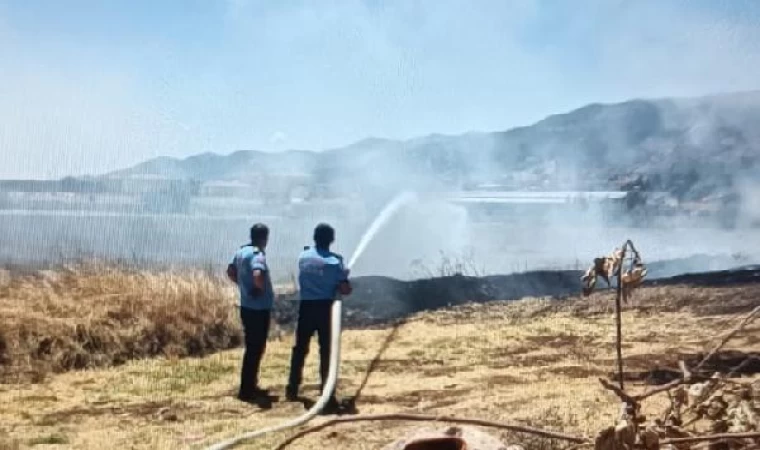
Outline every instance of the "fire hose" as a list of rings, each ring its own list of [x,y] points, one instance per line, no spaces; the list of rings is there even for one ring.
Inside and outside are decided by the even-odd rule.
[[[205,450],[220,450],[229,448],[243,441],[259,437],[266,434],[291,428],[304,424],[319,414],[329,400],[330,394],[336,386],[340,352],[341,318],[342,300],[338,298],[332,303],[331,318],[331,347],[328,376],[320,398],[305,414],[278,425],[249,432],[244,433],[211,446]]]

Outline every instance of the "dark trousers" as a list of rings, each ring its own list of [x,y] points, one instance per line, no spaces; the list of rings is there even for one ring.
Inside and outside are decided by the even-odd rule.
[[[256,310],[240,307],[240,313],[244,331],[245,347],[242,364],[239,395],[241,397],[250,397],[256,394],[256,389],[258,389],[258,381],[260,364],[265,351],[270,324],[270,310]]]
[[[295,335],[295,344],[292,349],[290,373],[288,387],[288,394],[296,395],[302,382],[302,375],[306,357],[309,352],[309,348],[312,335],[316,332],[318,336],[320,359],[320,365],[321,391],[325,386],[329,369],[329,360],[331,348],[331,317],[332,301],[300,301],[298,319]],[[333,391],[330,396],[335,396]]]

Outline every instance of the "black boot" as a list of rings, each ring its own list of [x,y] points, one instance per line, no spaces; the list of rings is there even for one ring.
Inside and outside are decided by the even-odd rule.
[[[334,395],[331,395],[321,412],[324,415],[340,414],[342,410],[340,403]]]
[[[290,386],[289,384],[286,389],[286,399],[291,402],[300,400],[299,399],[299,392],[298,387]]]

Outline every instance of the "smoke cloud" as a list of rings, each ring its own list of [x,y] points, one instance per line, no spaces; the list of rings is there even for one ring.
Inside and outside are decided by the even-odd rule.
[[[222,264],[245,239],[250,223],[261,220],[273,227],[271,254],[280,279],[292,274],[298,250],[310,243],[312,226],[326,220],[338,229],[336,249],[348,257],[383,206],[402,190],[418,191],[420,200],[405,205],[371,242],[354,273],[404,277],[459,271],[499,273],[541,268],[584,268],[591,260],[631,237],[649,260],[683,258],[703,253],[711,255],[757,254],[757,237],[748,226],[760,220],[759,183],[752,171],[758,155],[760,102],[743,95],[707,101],[685,97],[760,88],[756,75],[760,66],[760,9],[752,2],[719,7],[713,2],[655,2],[589,1],[586,8],[534,0],[494,3],[476,8],[469,2],[420,3],[351,1],[325,5],[237,0],[215,4],[184,5],[181,18],[169,7],[76,10],[75,6],[0,4],[0,178],[50,178],[107,173],[159,156],[196,157],[188,161],[162,160],[166,172],[221,183],[258,182],[272,172],[306,173],[325,201],[291,200],[290,193],[262,181],[263,201],[244,197],[231,200],[182,200],[201,214],[139,212],[69,214],[59,211],[3,212],[0,231],[14,243],[0,247],[1,261],[26,262],[90,255],[175,264]],[[602,167],[611,176],[656,176],[668,182],[649,181],[651,196],[667,190],[678,208],[689,207],[713,195],[737,195],[736,229],[720,228],[721,212],[697,219],[660,217],[654,222],[584,198],[571,205],[456,203],[448,195],[481,184],[512,183],[511,189],[583,191],[610,180],[593,180]],[[239,149],[284,150],[291,148],[322,152],[248,156]],[[659,99],[617,107],[600,104],[641,98]],[[242,205],[234,216],[219,213],[237,202]],[[13,204],[13,195],[2,194],[0,203]],[[573,116],[563,113],[592,103]],[[160,210],[165,197],[153,196]],[[731,265],[753,259],[729,259]],[[97,197],[86,208],[97,209]]]

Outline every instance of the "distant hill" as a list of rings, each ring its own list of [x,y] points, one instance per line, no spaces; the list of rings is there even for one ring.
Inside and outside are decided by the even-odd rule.
[[[157,158],[127,169],[111,173],[107,177],[159,177],[214,181],[243,181],[255,178],[260,173],[307,174],[314,184],[326,184],[337,190],[349,189],[353,192],[405,188],[428,189],[456,189],[483,183],[497,183],[519,188],[550,189],[635,189],[669,192],[680,201],[694,201],[735,192],[741,180],[760,178],[760,90],[691,98],[639,99],[613,104],[593,104],[565,113],[550,116],[532,125],[499,132],[466,134],[453,136],[433,135],[405,141],[378,139],[367,139],[345,147],[321,152],[291,151],[277,153],[238,151],[228,155],[206,153],[183,159]]]

